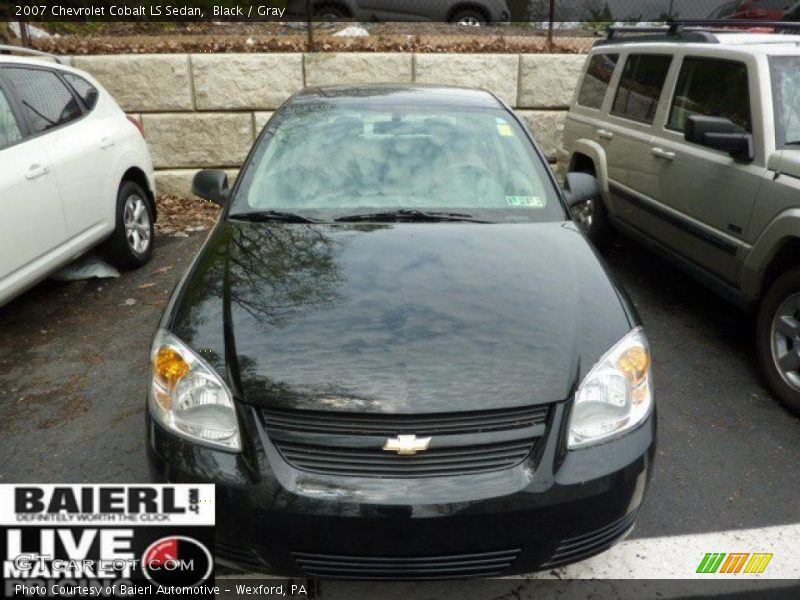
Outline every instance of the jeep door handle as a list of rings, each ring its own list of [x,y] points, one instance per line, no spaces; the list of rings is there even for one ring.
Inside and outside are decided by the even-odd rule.
[[[49,167],[46,165],[37,163],[30,166],[25,176],[29,180],[33,180],[37,178],[46,175],[49,171]]]
[[[598,137],[603,138],[601,139],[612,140],[614,137],[614,133],[603,129],[599,129],[596,133],[597,133]]]
[[[651,152],[655,157],[669,161],[673,161],[676,157],[676,154],[673,152],[666,151],[660,148],[656,147],[651,149]]]
[[[106,149],[110,147],[114,146],[115,142],[112,136],[106,136],[102,138],[101,137],[100,144],[101,149]]]

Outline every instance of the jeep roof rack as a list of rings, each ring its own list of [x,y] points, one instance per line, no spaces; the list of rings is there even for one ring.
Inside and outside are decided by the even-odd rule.
[[[25,47],[10,45],[4,45],[0,44],[0,55],[4,55],[19,54],[52,59],[59,64],[66,64],[61,57],[45,52]]]
[[[800,33],[800,22],[792,21],[769,21],[726,19],[715,20],[676,20],[668,21],[664,27],[647,27],[627,26],[611,27],[607,38],[596,43],[596,45],[627,43],[658,42],[709,43],[719,43],[719,38],[714,34],[749,33],[744,28],[776,29],[784,31],[789,30],[796,30]],[[618,36],[626,33],[639,34],[627,38]]]

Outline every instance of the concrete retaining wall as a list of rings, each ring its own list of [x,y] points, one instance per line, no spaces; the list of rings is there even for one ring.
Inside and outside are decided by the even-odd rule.
[[[412,82],[460,85],[489,89],[516,109],[552,161],[562,131],[565,115],[585,60],[584,55],[439,54],[364,53],[267,54],[115,55],[74,57],[71,64],[92,74],[110,91],[125,110],[141,119],[153,155],[160,192],[187,195],[192,177],[198,168],[224,168],[235,173],[258,134],[275,109],[292,94],[305,86],[335,84],[385,82]]]

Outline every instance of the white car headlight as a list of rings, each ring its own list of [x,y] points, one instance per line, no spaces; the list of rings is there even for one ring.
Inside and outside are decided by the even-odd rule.
[[[159,330],[155,338],[151,353],[151,370],[152,378],[149,399],[151,414],[159,423],[174,433],[191,440],[230,451],[239,451],[241,447],[238,423],[232,395],[225,384],[208,364],[175,336],[164,330]]]
[[[651,361],[648,341],[641,328],[636,328],[615,345],[592,369],[582,382],[576,394],[570,420],[568,447],[574,449],[592,445],[635,428],[643,422],[651,412],[653,400]]]

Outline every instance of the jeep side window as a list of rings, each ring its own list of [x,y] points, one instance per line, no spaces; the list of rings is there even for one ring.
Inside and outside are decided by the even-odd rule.
[[[650,124],[654,121],[662,90],[673,58],[667,55],[660,55],[632,54],[627,59],[614,103],[611,111],[614,115]]]
[[[779,56],[770,58],[771,71],[776,127],[776,147],[800,147],[800,56]]]
[[[728,118],[743,132],[752,133],[747,66],[743,63],[716,59],[698,58],[686,58],[683,63],[677,84],[667,128],[683,132],[688,118],[695,115]]]
[[[619,54],[597,54],[591,58],[586,74],[581,86],[578,99],[578,105],[599,110],[602,106],[611,80],[619,58]]]

